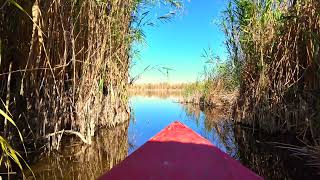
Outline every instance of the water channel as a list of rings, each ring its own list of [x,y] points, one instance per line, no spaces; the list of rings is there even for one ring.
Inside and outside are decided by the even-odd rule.
[[[294,156],[287,150],[276,146],[273,142],[290,143],[295,142],[294,138],[286,137],[271,137],[255,132],[251,129],[234,125],[230,120],[226,118],[223,112],[219,110],[200,110],[200,107],[189,106],[178,103],[176,98],[172,97],[135,96],[130,98],[130,105],[132,109],[132,116],[129,122],[110,129],[100,130],[91,146],[85,146],[80,143],[76,143],[74,139],[67,139],[63,140],[62,145],[59,151],[53,151],[50,156],[44,155],[34,161],[32,168],[38,179],[95,179],[105,172],[109,170],[142,145],[150,138],[157,134],[159,131],[171,123],[178,120],[191,128],[196,132],[209,140],[216,146],[234,158],[240,161],[244,165],[266,179],[320,179],[312,168],[304,161]]]

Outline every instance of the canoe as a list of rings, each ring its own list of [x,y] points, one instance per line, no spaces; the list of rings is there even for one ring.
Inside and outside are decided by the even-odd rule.
[[[262,178],[250,170],[245,167],[239,162],[233,159],[227,154],[223,152],[207,140],[180,122],[174,122],[168,126],[134,152],[123,161],[108,172],[101,176],[99,179],[104,180],[169,180],[173,179],[182,180],[204,180],[208,179],[233,180],[261,180]]]

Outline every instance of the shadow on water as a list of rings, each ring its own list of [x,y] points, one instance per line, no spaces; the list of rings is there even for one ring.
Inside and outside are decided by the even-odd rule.
[[[250,129],[247,129],[239,126],[235,126],[234,130],[235,134],[235,141],[236,141],[238,150],[235,158],[239,159],[242,163],[267,179],[272,179],[287,180],[291,179],[295,180],[308,179],[320,179],[319,172],[317,169],[311,167],[308,163],[307,159],[300,157],[294,156],[294,153],[278,145],[278,143],[291,144],[299,145],[298,141],[293,136],[289,135],[275,137],[271,137],[262,133],[254,132]]]
[[[127,156],[128,150],[128,127],[129,123],[128,122],[111,129],[100,130],[90,146],[85,146],[80,143],[75,143],[71,139],[70,142],[63,142],[63,146],[59,151],[46,155],[42,158],[34,165],[32,167],[37,179],[43,179],[47,180],[54,179],[95,179],[101,175],[106,171],[110,170],[113,166],[120,162]],[[32,175],[27,178],[32,179]]]
[[[290,151],[278,147],[270,142],[277,142],[291,144],[296,144],[297,140],[294,137],[286,136],[271,137],[265,134],[254,132],[250,129],[236,125],[227,117],[224,111],[217,109],[201,109],[197,106],[184,105],[177,103],[175,99],[136,96],[131,98],[132,117],[131,121],[111,129],[100,130],[95,138],[91,146],[86,146],[80,143],[76,143],[73,139],[68,138],[62,143],[59,151],[54,152],[49,155],[45,154],[36,160],[35,159],[32,168],[36,175],[37,179],[95,179],[99,176],[113,167],[127,156],[144,144],[148,140],[169,124],[176,120],[180,121],[188,126],[196,132],[210,141],[217,147],[239,161],[245,166],[266,179],[274,180],[279,179],[283,180],[308,179],[320,179],[315,170],[306,165],[306,160],[294,157]],[[33,157],[39,157],[38,153]]]
[[[287,180],[316,179],[320,179],[317,169],[313,168],[309,166],[307,160],[300,157],[294,156],[293,152],[289,151],[289,150],[279,146],[280,143],[287,144],[299,145],[298,141],[294,136],[290,135],[271,136],[260,132],[253,132],[253,130],[249,128],[236,125],[230,120],[223,115],[224,113],[218,109],[203,109],[203,113],[205,114],[204,125],[207,133],[212,133],[212,136],[219,135],[216,137],[211,137],[216,140],[218,145],[221,144],[225,147],[225,151],[232,157],[240,161],[244,165],[266,179],[275,180]],[[197,122],[199,121],[199,114],[201,111],[199,107],[188,107],[189,105],[184,107],[188,115]]]
[[[233,157],[236,150],[234,138],[233,127],[233,123],[226,117],[226,113],[223,110],[219,109],[208,109],[190,104],[183,104],[182,106],[186,113],[189,118],[194,120],[197,125],[198,126],[202,125],[199,123],[203,123],[204,129],[204,134],[207,134],[206,138],[207,138],[212,142],[216,142],[215,145],[216,146],[220,148],[226,150],[224,151]],[[203,118],[205,119],[201,120],[201,116],[202,112],[204,114]]]
[[[180,180],[189,179],[214,179],[221,180],[244,179],[242,180],[251,179],[259,179],[256,175],[242,166],[217,148],[211,145],[196,135],[191,134],[186,139],[190,138],[192,142],[183,142],[185,140],[178,132],[178,137],[182,142],[177,142],[176,140],[172,141],[173,138],[167,138],[163,140],[154,140],[150,141],[145,144],[128,158],[119,166],[111,171],[111,173],[104,175],[102,179],[112,180],[121,177],[120,179],[130,179],[130,177],[138,177],[143,174],[143,179],[159,179],[168,180],[182,179]],[[166,132],[169,134],[176,134],[173,132]]]

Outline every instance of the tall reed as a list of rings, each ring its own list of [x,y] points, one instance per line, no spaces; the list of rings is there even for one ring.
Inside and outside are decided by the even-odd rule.
[[[259,127],[271,132],[280,131],[293,131],[299,133],[300,137],[307,139],[313,139],[313,143],[319,143],[320,98],[319,94],[320,86],[320,79],[319,75],[320,69],[319,45],[320,33],[320,2],[316,0],[297,0],[293,1],[287,0],[232,0],[224,14],[224,28],[227,38],[226,44],[228,48],[230,58],[237,69],[239,75],[240,85],[240,94],[234,110],[234,116],[237,121]]]
[[[0,96],[5,100],[5,104],[24,129],[28,138],[47,138],[54,144],[58,144],[59,140],[64,133],[78,135],[85,143],[91,143],[91,139],[98,127],[109,126],[114,126],[128,120],[130,114],[127,95],[128,77],[132,44],[137,39],[137,30],[136,21],[142,6],[156,2],[147,0],[103,0],[49,1],[43,0],[27,1],[19,0],[15,1],[11,0],[0,3],[1,10],[0,23],[0,35],[2,55],[0,70]],[[181,7],[179,1],[165,0],[166,3],[175,7]]]

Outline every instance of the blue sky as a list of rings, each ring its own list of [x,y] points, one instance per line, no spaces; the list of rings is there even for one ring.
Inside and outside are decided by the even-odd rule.
[[[226,50],[223,44],[224,40],[224,35],[217,23],[221,17],[221,13],[225,8],[228,1],[226,0],[192,0],[184,3],[184,8],[180,15],[175,16],[170,22],[161,23],[157,22],[157,26],[153,27],[148,26],[143,29],[146,39],[146,43],[143,45],[136,46],[140,51],[139,57],[133,59],[135,63],[130,72],[131,76],[134,76],[140,73],[148,66],[157,68],[148,71],[142,75],[136,83],[149,83],[168,82],[172,83],[191,82],[201,79],[201,75],[206,60],[202,57],[205,49],[211,48],[214,54],[219,56],[224,59],[226,58]],[[151,13],[154,17],[158,16],[169,10],[167,9],[169,8],[162,5],[158,5],[157,8],[154,8]],[[167,67],[175,70],[169,72],[169,76],[168,77],[157,69],[161,67]]]

